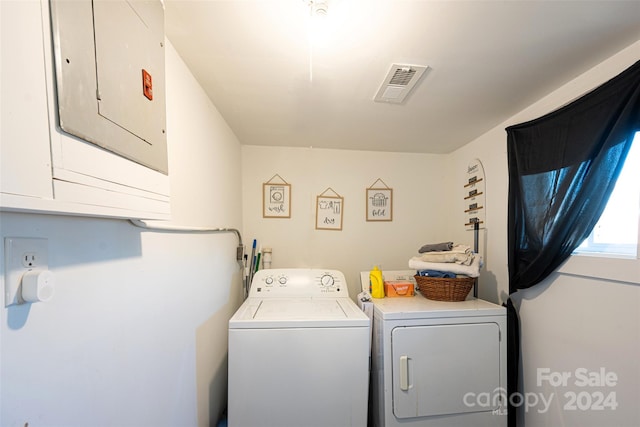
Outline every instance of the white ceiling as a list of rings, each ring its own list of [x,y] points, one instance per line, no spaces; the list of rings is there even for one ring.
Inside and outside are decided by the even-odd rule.
[[[310,46],[308,26],[310,12],[305,0],[165,0],[167,37],[183,58],[242,144],[429,153],[448,153],[465,144],[640,38],[640,1],[518,1],[329,0],[329,35]],[[426,65],[430,67],[403,105],[375,103],[373,99],[392,63]]]

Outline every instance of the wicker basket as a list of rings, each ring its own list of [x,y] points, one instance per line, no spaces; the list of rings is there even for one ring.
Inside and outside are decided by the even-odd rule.
[[[474,284],[475,279],[471,277],[441,278],[414,275],[414,277],[421,293],[428,299],[440,301],[464,301]]]

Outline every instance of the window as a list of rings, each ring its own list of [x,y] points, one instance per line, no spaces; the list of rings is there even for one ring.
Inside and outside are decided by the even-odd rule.
[[[635,134],[634,141],[614,190],[610,198],[606,208],[591,234],[576,250],[575,254],[588,254],[637,258],[638,254],[638,233],[640,213],[640,132]]]

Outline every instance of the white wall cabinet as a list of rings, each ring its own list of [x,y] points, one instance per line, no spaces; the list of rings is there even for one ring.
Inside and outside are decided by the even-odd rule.
[[[0,134],[0,209],[7,211],[29,211],[33,212],[148,219],[170,219],[169,174],[151,168],[112,152],[108,149],[63,132],[59,127],[54,57],[55,53],[51,28],[50,5],[47,0],[30,0],[18,2],[0,2],[1,81]],[[164,102],[164,87],[157,92]],[[85,85],[82,81],[72,81],[68,84]],[[97,88],[87,87],[82,90],[97,92]],[[121,78],[114,74],[113,79]]]

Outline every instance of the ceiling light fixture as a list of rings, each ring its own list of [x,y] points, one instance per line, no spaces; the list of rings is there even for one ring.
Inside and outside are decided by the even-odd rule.
[[[308,33],[309,43],[309,79],[311,83],[313,80],[313,57],[314,45],[321,39],[326,37],[326,29],[327,23],[326,23],[328,12],[328,0],[303,0],[309,8],[309,22],[308,27],[309,35]]]
[[[328,4],[327,0],[302,0],[306,1],[310,9],[312,16],[316,16],[321,17],[328,15]]]

